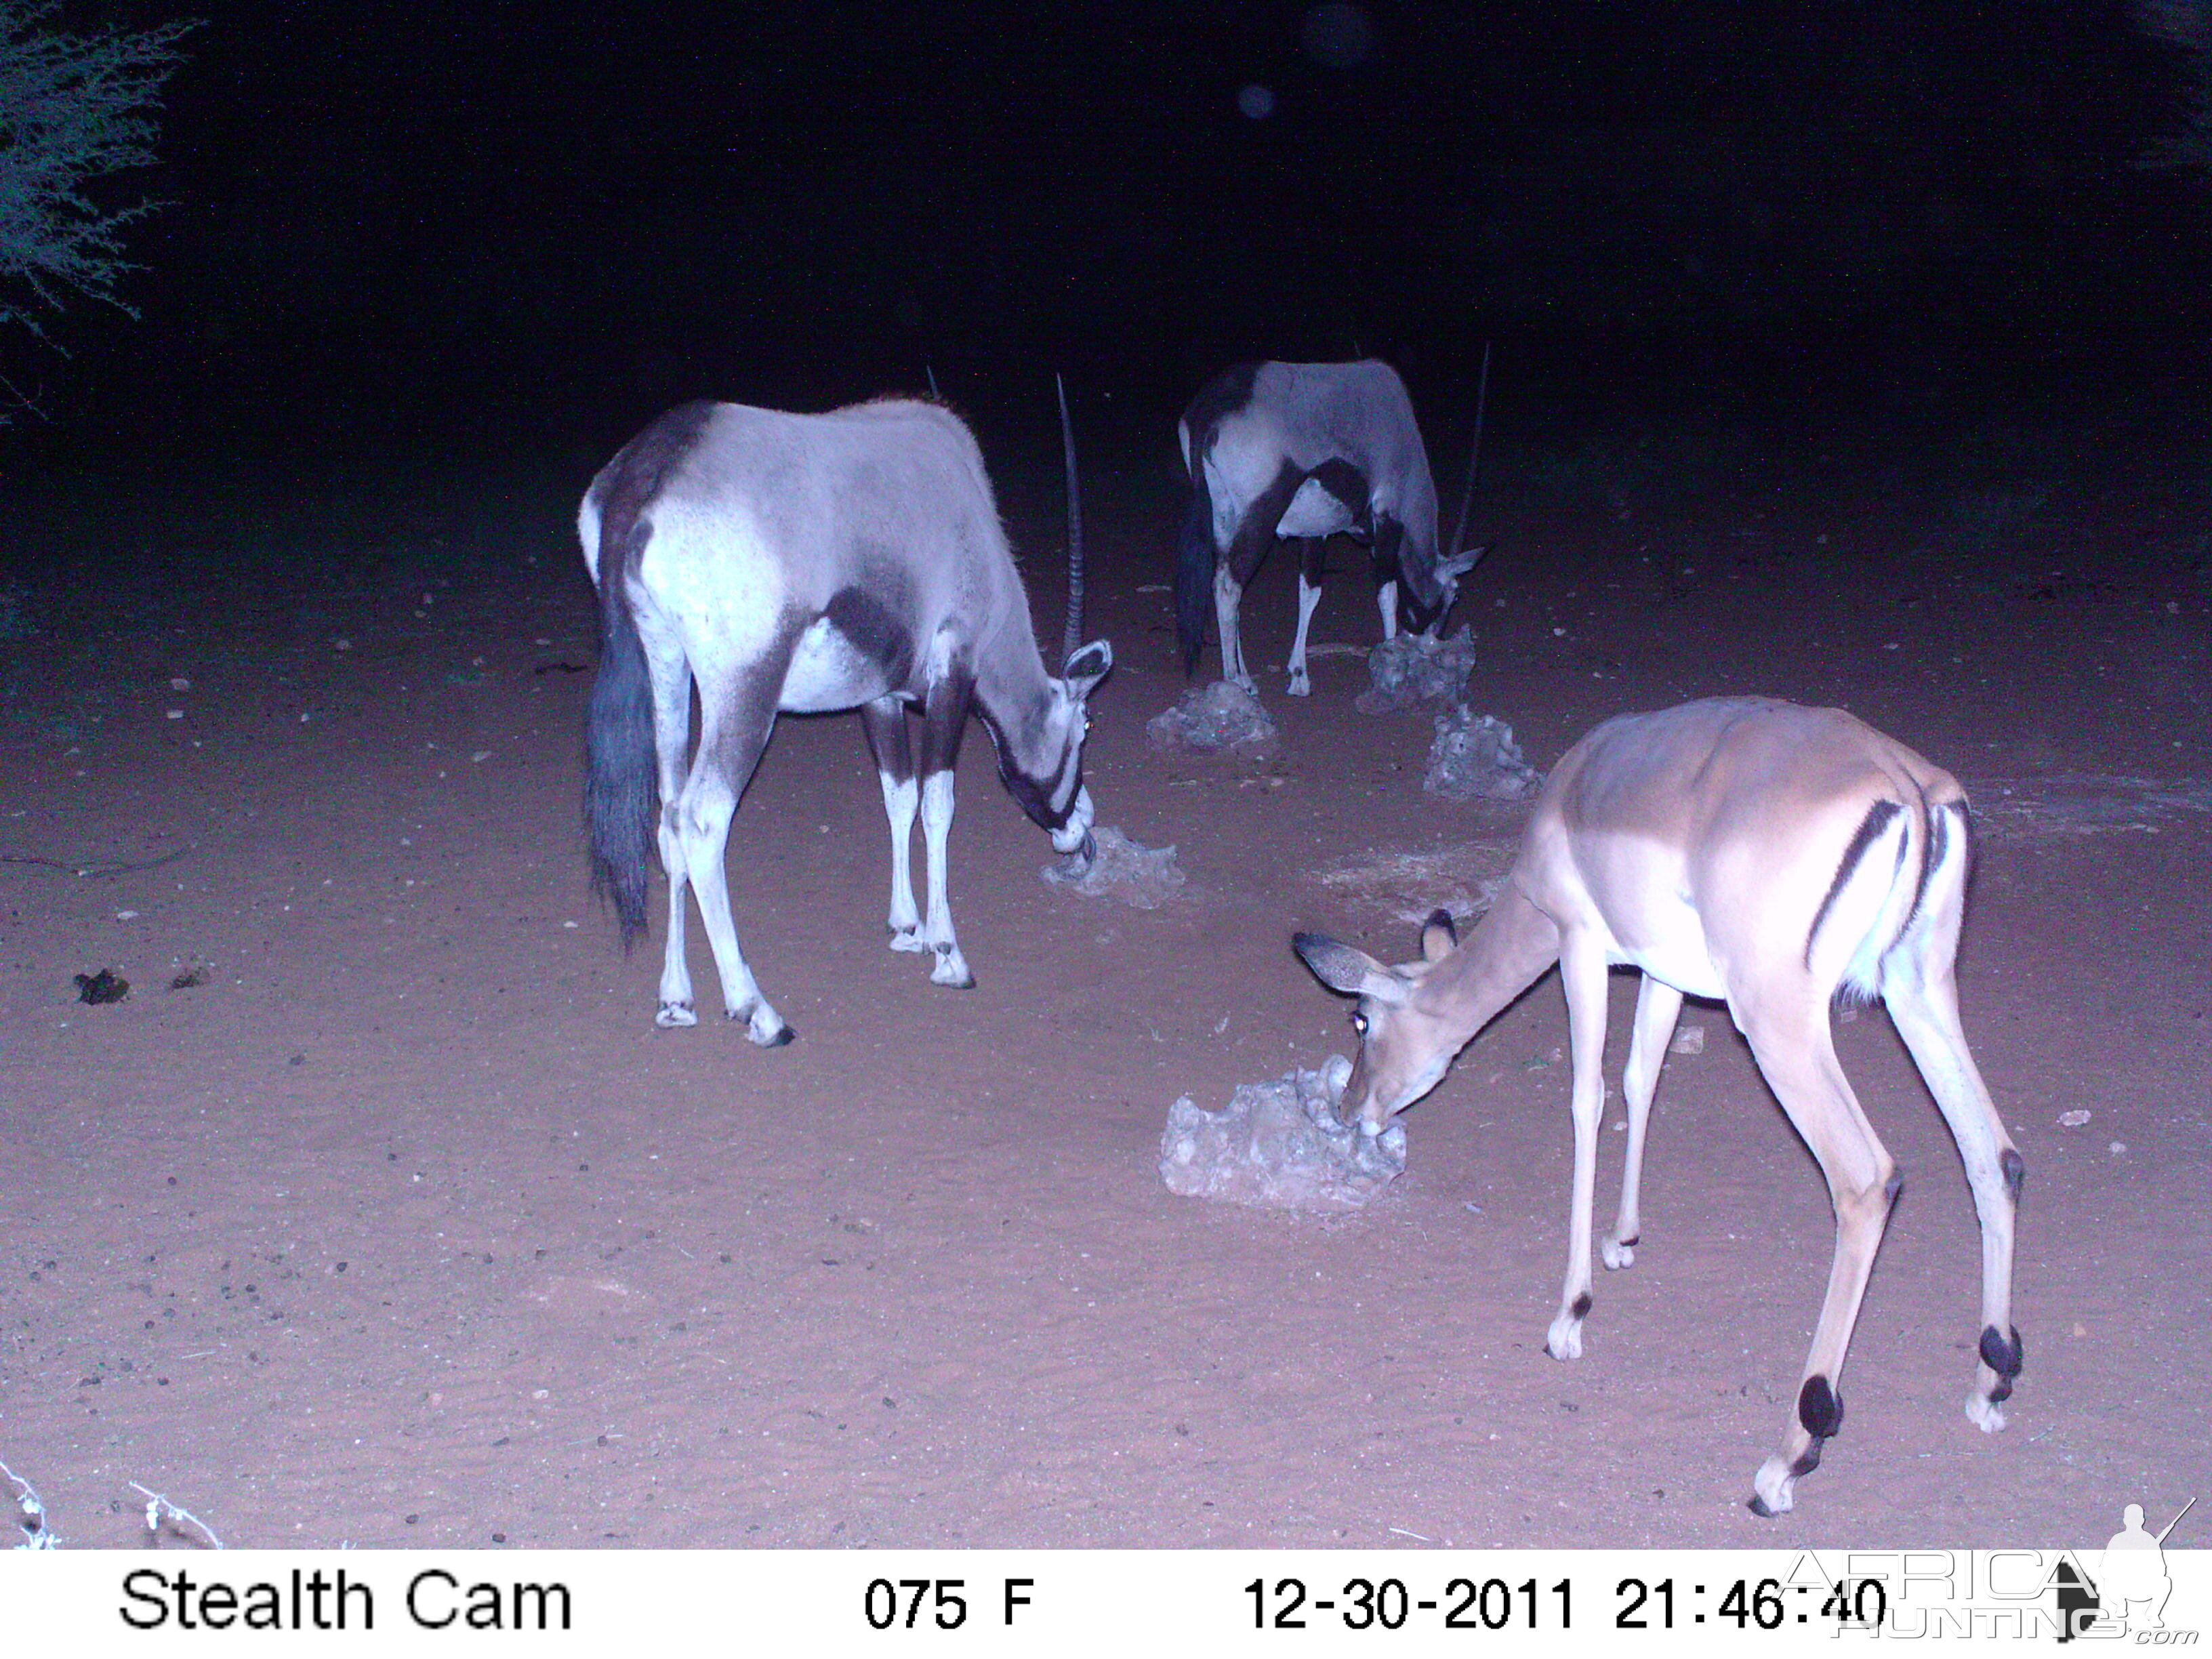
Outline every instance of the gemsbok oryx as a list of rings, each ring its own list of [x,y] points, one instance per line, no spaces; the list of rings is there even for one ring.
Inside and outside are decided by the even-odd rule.
[[[1400,582],[1417,632],[1440,623],[1455,598],[1457,583],[1487,549],[1440,556],[1436,491],[1425,447],[1403,381],[1385,362],[1366,360],[1342,364],[1247,363],[1220,373],[1190,404],[1178,425],[1182,455],[1193,492],[1177,549],[1177,636],[1187,673],[1194,670],[1203,643],[1209,596],[1217,618],[1224,678],[1255,693],[1242,651],[1238,617],[1242,593],[1278,537],[1302,542],[1297,628],[1288,661],[1288,692],[1301,696],[1310,692],[1305,643],[1323,572],[1325,539],[1342,531],[1368,541],[1385,640],[1396,635]]]
[[[1750,1506],[1761,1516],[1781,1513],[1844,1419],[1838,1379],[1870,1268],[1902,1179],[1863,1112],[1832,1048],[1829,1009],[1837,999],[1883,1000],[1959,1145],[1981,1224],[1983,1279],[1978,1361],[1966,1413],[1984,1431],[1998,1431],[2023,1352],[2010,1313],[2014,1216],[2025,1171],[1971,1056],[1959,1019],[1954,967],[1971,851],[1966,799],[1954,778],[1845,713],[1760,699],[1717,699],[1607,720],[1571,749],[1547,782],[1508,878],[1463,945],[1441,911],[1423,929],[1423,961],[1394,968],[1320,935],[1299,934],[1293,946],[1323,984],[1358,999],[1353,1022],[1363,1040],[1340,1109],[1370,1134],[1433,1087],[1459,1049],[1557,961],[1570,1012],[1574,1159],[1567,1275],[1546,1347],[1555,1358],[1577,1358],[1591,1298],[1590,1242],[1609,965],[1631,964],[1644,974],[1626,1067],[1626,1150],[1619,1217],[1601,1248],[1608,1268],[1630,1267],[1639,1237],[1638,1184],[1653,1089],[1685,994],[1723,1000],[1772,1091],[1827,1178],[1838,1236],[1824,1304],[1783,1449],[1758,1471]]]
[[[1087,696],[1112,665],[1107,641],[1069,647],[1060,677],[1048,674],[978,447],[958,416],[934,402],[886,398],[823,414],[800,415],[700,401],[665,413],[629,443],[595,478],[580,507],[578,531],[600,599],[601,661],[589,704],[586,809],[597,883],[611,894],[627,945],[644,928],[647,860],[655,842],[670,882],[669,921],[656,1024],[671,1028],[696,1024],[684,946],[685,886],[695,889],[730,1019],[744,1019],[752,1042],[775,1047],[794,1035],[757,987],[733,929],[723,862],[730,821],[780,713],[860,709],[890,825],[892,949],[932,954],[933,982],[972,987],[947,904],[946,838],[954,810],[954,764],[971,709],[994,739],[1002,782],[1060,853],[1091,857],[1093,805],[1080,774]],[[927,846],[927,915],[917,915],[908,858],[918,804]],[[1071,545],[1070,641],[1079,624],[1079,546]],[[918,786],[906,727],[909,707],[922,714]],[[702,727],[691,753],[689,698],[696,680]]]

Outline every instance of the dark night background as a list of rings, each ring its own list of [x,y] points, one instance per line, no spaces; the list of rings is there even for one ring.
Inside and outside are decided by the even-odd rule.
[[[1047,419],[1050,370],[1066,368],[1092,428],[1166,446],[1174,413],[1205,374],[1233,357],[1386,356],[1407,371],[1443,461],[1465,428],[1483,342],[1495,342],[1497,441],[1564,447],[1598,432],[1727,430],[1759,447],[1919,447],[1989,422],[2162,428],[2196,416],[2212,318],[2212,199],[2197,174],[2137,165],[2179,117],[2179,66],[2118,4],[1297,5],[999,5],[940,3],[684,9],[626,5],[212,6],[171,89],[151,193],[171,204],[134,236],[136,325],[81,305],[57,329],[67,359],[18,338],[9,371],[53,418],[6,435],[17,477],[240,475],[385,481],[423,466],[588,471],[659,407],[700,394],[808,409],[921,382],[926,363],[985,431],[1026,404]],[[167,15],[137,5],[71,18],[143,27]],[[1248,86],[1273,100],[1263,119],[1239,108]]]

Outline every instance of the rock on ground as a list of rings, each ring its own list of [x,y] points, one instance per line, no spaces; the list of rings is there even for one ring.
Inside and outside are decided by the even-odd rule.
[[[1277,726],[1256,698],[1231,681],[1220,680],[1186,694],[1176,705],[1146,722],[1147,737],[1154,748],[1169,752],[1216,752],[1226,749],[1243,754],[1256,753],[1275,744]]]
[[[1476,648],[1471,629],[1440,641],[1421,634],[1402,633],[1371,648],[1367,654],[1372,687],[1355,699],[1355,705],[1362,713],[1384,713],[1423,702],[1453,702],[1463,698],[1476,660]]]
[[[1172,1103],[1162,1139],[1159,1164],[1163,1182],[1177,1194],[1268,1207],[1329,1212],[1358,1208],[1373,1200],[1403,1171],[1406,1160],[1405,1129],[1395,1123],[1374,1138],[1338,1122],[1335,1112],[1352,1066],[1342,1055],[1332,1055],[1318,1071],[1297,1069],[1273,1083],[1239,1085],[1224,1109],[1208,1113],[1185,1097]]]
[[[1424,789],[1446,800],[1522,799],[1537,793],[1543,777],[1526,763],[1509,726],[1491,715],[1478,715],[1463,702],[1437,716]]]
[[[1096,856],[1087,869],[1076,869],[1073,859],[1043,867],[1041,874],[1048,884],[1068,889],[1085,897],[1114,896],[1138,908],[1156,909],[1186,884],[1187,877],[1176,863],[1176,847],[1148,848],[1113,827],[1095,828]]]

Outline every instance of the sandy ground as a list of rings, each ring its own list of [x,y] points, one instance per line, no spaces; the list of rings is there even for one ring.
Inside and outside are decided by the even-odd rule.
[[[579,829],[580,713],[596,650],[586,586],[563,529],[570,485],[456,516],[21,508],[14,520],[0,744],[0,1458],[37,1485],[69,1544],[138,1542],[141,1481],[246,1546],[2094,1545],[2137,1500],[2157,1524],[2212,1480],[2201,1416],[2208,1313],[2208,744],[2204,501],[2155,483],[2087,486],[1992,537],[1940,500],[1753,501],[1675,517],[1522,509],[1466,592],[1486,656],[1475,690],[1541,767],[1604,714],[1724,691],[1844,703],[1966,779],[1985,831],[1960,968],[1969,1035],[2028,1164],[2016,1308],[2027,1358],[2008,1432],[1984,1437],[1962,1415],[1978,1324],[1975,1223],[1955,1152],[1879,1009],[1838,1028],[1842,1055],[1908,1179],[1851,1350],[1847,1428],[1780,1522],[1742,1507],[1792,1401],[1832,1237],[1824,1187],[1718,1008],[1692,1005],[1707,1042],[1664,1073],[1636,1268],[1601,1279],[1581,1361],[1543,1356],[1564,1250],[1568,1159],[1564,1005],[1549,979],[1503,1017],[1409,1119],[1410,1170],[1382,1203],[1341,1219],[1249,1211],[1172,1197],[1154,1169],[1165,1109],[1348,1048],[1346,1012],[1291,957],[1289,933],[1316,927],[1407,957],[1413,913],[1504,859],[1516,815],[1425,797],[1425,715],[1356,714],[1363,662],[1325,655],[1309,701],[1282,695],[1291,569],[1279,559],[1247,604],[1249,647],[1284,738],[1272,761],[1161,757],[1141,728],[1180,692],[1163,581],[1174,502],[1162,466],[1093,477],[1094,616],[1120,664],[1097,698],[1089,772],[1103,822],[1178,851],[1190,885],[1155,912],[1048,888],[1048,847],[997,787],[980,732],[963,757],[951,892],[977,989],[954,993],[884,945],[886,834],[854,719],[786,719],[738,819],[731,864],[739,928],[798,1043],[765,1054],[717,1020],[678,1034],[652,1028],[659,936],[627,960],[588,893]],[[1051,478],[1010,491],[1041,617],[1056,614]],[[1371,642],[1370,592],[1348,557],[1315,624],[1318,641]],[[132,985],[119,1004],[78,1003],[71,975],[110,968]],[[1620,1140],[1606,1136],[1599,1206],[1610,1209]],[[1362,861],[1414,876],[1323,883]],[[1615,1064],[1632,981],[1616,981]]]

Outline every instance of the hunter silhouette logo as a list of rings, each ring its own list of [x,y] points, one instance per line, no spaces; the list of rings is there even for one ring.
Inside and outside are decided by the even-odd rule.
[[[2123,1511],[2123,1528],[2107,1541],[2094,1578],[2076,1571],[2070,1559],[2062,1562],[2055,1576],[2063,1628],[2057,1640],[2066,1643],[2090,1631],[2092,1626],[2108,1620],[2113,1633],[2163,1632],[2162,1613],[2172,1586],[2163,1555],[2162,1543],[2197,1502],[2194,1496],[2164,1528],[2154,1535],[2145,1528],[2142,1506],[2130,1503]]]

